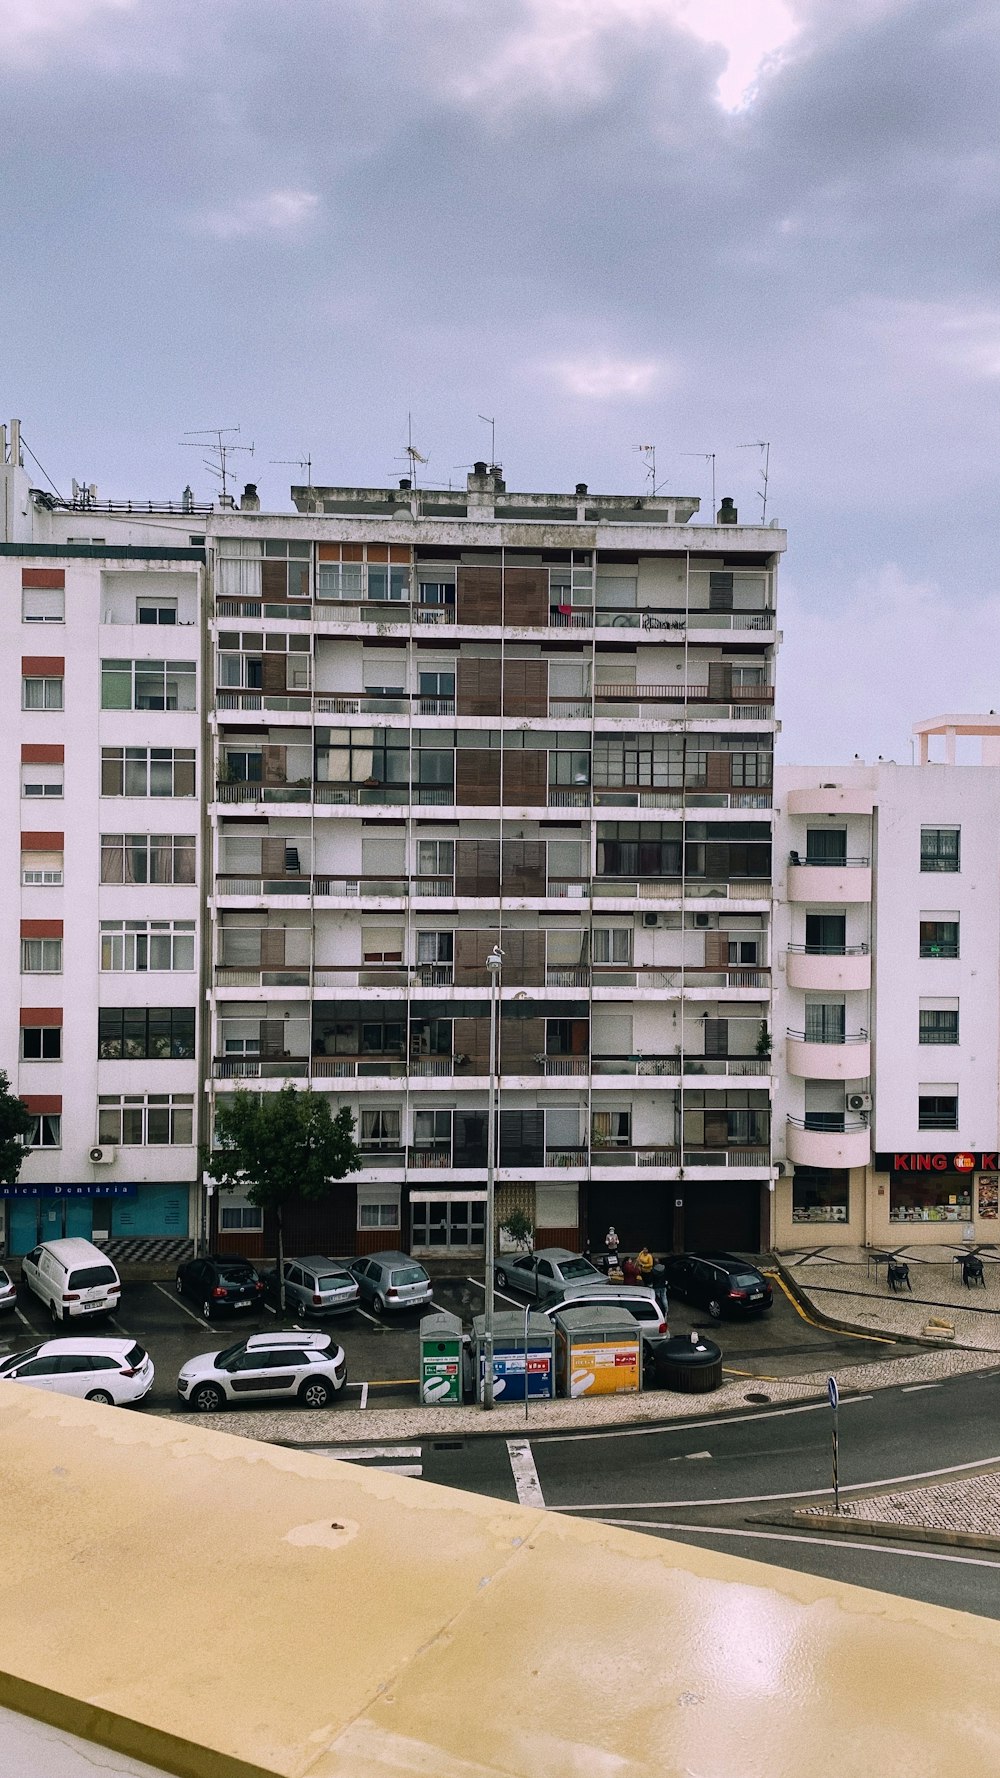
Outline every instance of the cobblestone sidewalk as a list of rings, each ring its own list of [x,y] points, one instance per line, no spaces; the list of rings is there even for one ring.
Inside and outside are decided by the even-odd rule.
[[[984,1265],[985,1288],[965,1288],[955,1257],[964,1251],[958,1243],[919,1247],[900,1246],[894,1256],[908,1264],[912,1291],[893,1292],[888,1289],[884,1264],[876,1266],[862,1248],[818,1248],[780,1255],[781,1266],[800,1296],[821,1316],[831,1316],[851,1327],[922,1340],[928,1322],[935,1317],[954,1326],[954,1339],[947,1338],[947,1345],[985,1352],[1000,1351],[1000,1252],[982,1248],[978,1250]]]
[[[829,1504],[798,1509],[793,1516],[798,1523],[820,1523],[826,1528],[859,1531],[921,1541],[953,1543],[1000,1550],[1000,1472],[994,1467],[975,1474],[900,1490],[856,1496],[842,1496],[839,1516],[832,1512]]]

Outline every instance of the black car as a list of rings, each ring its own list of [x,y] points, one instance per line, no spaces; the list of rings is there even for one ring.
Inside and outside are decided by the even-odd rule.
[[[206,1321],[221,1311],[248,1312],[263,1305],[265,1288],[264,1283],[252,1265],[240,1256],[218,1255],[192,1259],[181,1264],[176,1271],[176,1288],[178,1295],[185,1295],[197,1302]]]
[[[769,1280],[749,1262],[727,1252],[702,1252],[667,1256],[664,1262],[667,1288],[670,1294],[688,1303],[705,1309],[715,1318],[743,1313],[764,1313],[772,1307],[773,1293]]]

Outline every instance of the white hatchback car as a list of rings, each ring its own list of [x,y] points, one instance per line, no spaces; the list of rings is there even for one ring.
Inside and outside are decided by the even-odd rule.
[[[80,1337],[51,1340],[6,1358],[0,1364],[0,1381],[14,1381],[57,1393],[68,1394],[106,1405],[129,1405],[141,1401],[151,1390],[154,1380],[154,1366],[145,1349],[130,1339]]]
[[[255,1334],[219,1352],[202,1354],[187,1361],[176,1380],[179,1402],[197,1412],[210,1413],[246,1401],[290,1399],[314,1410],[328,1406],[344,1389],[346,1382],[346,1359],[342,1348],[326,1333],[296,1332]]]

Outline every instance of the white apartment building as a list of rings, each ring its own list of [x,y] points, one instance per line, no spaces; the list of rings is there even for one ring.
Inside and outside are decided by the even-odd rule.
[[[780,768],[776,774],[774,1050],[777,1082],[774,1152],[778,1165],[773,1240],[778,1250],[840,1242],[892,1247],[919,1241],[961,1240],[970,1228],[980,1242],[997,1239],[1000,1040],[1000,717],[945,717],[916,725],[920,763]],[[956,764],[955,735],[979,737],[981,764]]]
[[[289,1243],[349,1252],[389,1244],[440,1254],[482,1251],[489,1026],[488,951],[501,943],[499,1209],[525,1208],[541,1241],[596,1242],[614,1221],[625,1245],[765,1245],[771,1221],[770,903],[776,574],[784,533],[738,522],[730,502],[705,526],[692,498],[509,493],[498,470],[477,464],[464,490],[293,488],[294,513],[262,514],[249,487],[239,509],[113,508],[83,496],[71,508],[30,490],[15,438],[5,447],[3,573],[8,698],[33,777],[4,782],[27,860],[4,875],[10,966],[21,963],[20,1000],[3,1035],[12,1077],[40,1119],[38,1143],[7,1206],[8,1251],[63,1226],[146,1243],[209,1236],[259,1255],[274,1238],[248,1204],[205,1204],[195,1157],[218,1097],[249,1081],[264,1092],[306,1083],[355,1113],[365,1167],[288,1228]],[[37,775],[63,766],[62,798]]]

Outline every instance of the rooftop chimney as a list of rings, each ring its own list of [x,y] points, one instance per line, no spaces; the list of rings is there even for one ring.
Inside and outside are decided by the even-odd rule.
[[[588,485],[584,482],[577,482],[575,489],[576,496],[586,496],[588,492]]]
[[[399,483],[399,487],[400,491],[411,491],[411,478],[400,478]]]
[[[240,499],[240,511],[256,512],[260,510],[260,502],[256,484],[246,483]]]
[[[720,525],[736,525],[738,521],[738,512],[731,497],[723,497],[721,504],[716,516],[716,522]]]
[[[477,476],[485,477],[489,468],[484,460],[476,460],[473,466],[473,473]]]
[[[182,512],[187,513],[192,513],[194,509],[194,498],[193,491],[188,484],[184,489],[182,495]]]

